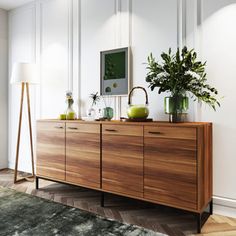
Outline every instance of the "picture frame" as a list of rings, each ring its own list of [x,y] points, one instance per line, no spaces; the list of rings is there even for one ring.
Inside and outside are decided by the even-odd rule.
[[[124,48],[119,48],[103,51],[100,52],[100,95],[105,96],[126,96],[129,94],[130,86],[130,51],[129,47],[122,47]]]

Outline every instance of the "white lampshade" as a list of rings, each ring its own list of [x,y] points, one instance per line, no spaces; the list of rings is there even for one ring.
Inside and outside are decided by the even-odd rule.
[[[37,74],[36,65],[37,64],[29,63],[15,63],[13,66],[11,78],[11,83],[23,83],[23,82],[31,84],[38,84],[39,82]]]

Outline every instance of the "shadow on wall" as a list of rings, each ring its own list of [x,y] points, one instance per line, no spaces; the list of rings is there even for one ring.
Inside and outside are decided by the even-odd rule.
[[[235,0],[206,0],[208,1],[203,1],[203,8],[204,10],[203,21],[215,14],[219,14],[219,12],[223,12],[229,8],[230,9],[234,8],[236,4]]]

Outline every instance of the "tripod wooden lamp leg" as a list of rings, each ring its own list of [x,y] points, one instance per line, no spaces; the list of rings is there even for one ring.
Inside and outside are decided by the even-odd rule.
[[[30,99],[29,92],[28,83],[22,82],[21,91],[20,111],[19,119],[18,134],[17,140],[16,155],[15,167],[14,176],[14,183],[21,182],[19,181],[25,180],[34,181],[35,174],[34,171],[34,165],[33,146],[32,131],[31,120],[30,103]],[[18,169],[19,153],[20,147],[21,129],[22,119],[23,107],[24,97],[25,85],[26,87],[27,98],[28,112],[29,129],[30,135],[31,154],[32,168],[32,175],[27,176],[19,178],[18,177]]]

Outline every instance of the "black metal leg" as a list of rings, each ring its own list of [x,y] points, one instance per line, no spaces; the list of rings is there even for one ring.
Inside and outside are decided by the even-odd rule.
[[[200,234],[201,233],[202,219],[201,220],[202,216],[201,218],[201,213],[196,213],[197,223],[197,233]]]
[[[35,180],[36,185],[36,189],[39,189],[39,179],[36,175],[36,182]]]
[[[211,216],[213,213],[213,200],[211,200],[211,202],[209,204],[209,212]]]
[[[101,207],[104,207],[104,192],[101,192]]]

